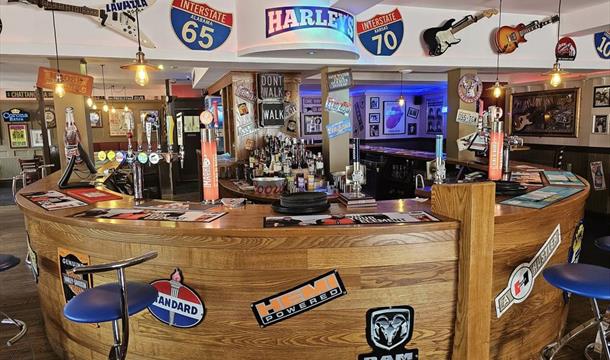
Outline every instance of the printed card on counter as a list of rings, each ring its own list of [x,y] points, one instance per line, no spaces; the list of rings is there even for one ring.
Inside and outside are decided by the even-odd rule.
[[[37,192],[25,194],[22,194],[22,196],[31,201],[37,205],[48,211],[66,209],[84,206],[87,206],[88,204],[84,202],[64,194],[60,192],[51,190],[46,192]]]
[[[96,208],[72,216],[80,219],[81,218],[108,219],[135,220],[147,220],[164,221],[187,222],[195,222],[208,223],[217,219],[226,214],[226,212],[211,212],[188,210],[163,210],[165,211],[157,210],[120,209]]]
[[[541,176],[539,172],[527,171],[517,172],[519,171],[513,171],[510,175],[510,181],[518,182],[523,185],[533,185],[537,186],[543,184]]]
[[[540,209],[544,208],[552,204],[575,194],[583,190],[581,187],[570,187],[549,186],[503,201],[499,204],[531,208]]]
[[[264,217],[264,228],[283,227],[320,226],[351,225],[369,225],[392,224],[417,223],[426,222],[438,222],[440,220],[424,211],[413,211],[404,213],[395,212],[387,213],[368,213],[356,214],[334,215],[315,215]]]
[[[122,199],[122,197],[106,191],[94,188],[78,188],[72,189],[64,190],[67,194],[75,198],[90,204],[103,201],[116,200]]]
[[[544,174],[548,181],[550,185],[556,185],[565,186],[563,185],[572,186],[585,186],[585,184],[580,181],[576,175],[571,172],[567,171],[551,171],[545,170]]]
[[[146,201],[140,204],[134,205],[134,208],[139,209],[150,210],[173,211],[184,211],[188,210],[203,211],[218,207],[218,205],[208,204],[204,204],[193,202],[183,201],[185,202],[178,201],[174,201],[153,199],[153,200]]]

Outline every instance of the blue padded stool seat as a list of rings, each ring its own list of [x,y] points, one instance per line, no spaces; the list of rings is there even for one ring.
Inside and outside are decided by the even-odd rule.
[[[12,255],[4,254],[0,254],[0,272],[7,270],[14,267],[19,264],[20,260],[20,259]]]
[[[121,318],[120,300],[121,296],[119,283],[110,283],[91,288],[86,290],[69,301],[64,308],[64,313],[65,317],[72,321],[82,323],[97,323],[117,320]],[[126,284],[128,303],[128,312],[130,316],[139,312],[145,309],[157,299],[158,292],[152,285],[143,283],[133,282],[127,282]]]
[[[595,245],[602,250],[610,252],[610,236],[605,236],[603,237],[597,238],[595,241]]]
[[[589,298],[605,300],[610,300],[610,269],[598,266],[583,264],[562,264],[549,267],[543,271],[544,278],[552,285],[558,288],[574,294]]]

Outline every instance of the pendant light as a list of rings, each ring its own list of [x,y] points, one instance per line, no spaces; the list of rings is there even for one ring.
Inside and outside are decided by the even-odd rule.
[[[400,71],[401,82],[400,83],[400,95],[398,100],[399,106],[403,107],[405,104],[405,98],[403,94],[403,71]]]
[[[92,97],[88,97],[86,101],[87,106],[90,108],[92,108],[94,104]]]
[[[104,112],[108,112],[109,111],[109,107],[107,101],[106,90],[105,83],[104,64],[101,64],[102,77],[103,85],[104,103],[102,109]]]
[[[136,72],[135,73],[135,81],[138,85],[143,86],[147,86],[150,80],[148,72],[156,71],[159,70],[158,67],[148,63],[145,58],[145,55],[142,50],[141,45],[140,39],[139,18],[139,10],[137,6],[135,10],[136,16],[136,23],[138,43],[138,51],[135,59],[132,63],[121,66],[122,69]]]
[[[54,92],[59,98],[63,98],[65,95],[65,89],[62,75],[60,71],[59,65],[58,46],[56,27],[55,15],[53,7],[51,11],[52,13],[53,31],[56,56],[56,64],[57,72],[55,84]]]
[[[496,80],[492,90],[494,98],[498,99],[499,98],[501,97],[503,92],[503,88],[499,82],[499,78],[500,58],[500,53],[501,52],[497,51],[496,72]],[[499,15],[498,30],[501,26],[502,12],[502,0],[500,0],[499,9]]]
[[[562,75],[568,74],[561,69],[560,63],[558,58],[556,56],[556,60],[553,65],[552,70],[543,75],[550,75],[550,85],[553,87],[557,87],[561,84],[562,80]],[[559,42],[560,38],[561,13],[561,0],[559,0],[558,9],[558,14],[559,18],[557,28],[557,42]]]
[[[128,112],[129,110],[129,108],[126,102],[127,101],[126,88],[127,87],[123,87],[124,96],[125,102],[124,108],[124,112]]]

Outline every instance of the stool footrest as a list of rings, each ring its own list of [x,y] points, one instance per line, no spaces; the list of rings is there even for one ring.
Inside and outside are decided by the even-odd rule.
[[[19,328],[20,331],[17,334],[7,341],[7,346],[11,346],[23,337],[27,331],[27,326],[23,321],[15,319],[13,319],[7,316],[8,317],[4,319],[0,322],[5,325],[13,325]]]

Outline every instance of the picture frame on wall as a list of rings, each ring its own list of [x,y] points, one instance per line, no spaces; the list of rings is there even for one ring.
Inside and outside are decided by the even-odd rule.
[[[610,116],[610,115],[605,114],[607,115],[593,115],[592,128],[592,133],[595,134],[609,134],[609,127],[608,120]]]
[[[127,136],[127,126],[124,120],[127,112],[117,111],[113,113],[111,112],[108,113],[109,132],[109,136]],[[133,119],[133,112],[129,111],[132,117]]]
[[[416,108],[410,107],[409,107],[407,112],[407,116],[411,118],[416,119],[419,117],[419,112],[420,110]]]
[[[369,102],[369,109],[373,110],[377,110],[380,109],[380,101],[379,97],[370,97]]]
[[[369,113],[369,123],[374,124],[376,124],[380,123],[380,113]]]
[[[322,115],[303,115],[303,129],[304,135],[322,135]]]
[[[90,110],[89,113],[89,120],[92,128],[102,128],[103,126],[102,113],[100,110]]]
[[[593,107],[610,107],[610,85],[608,86],[598,86],[594,87],[593,96]]]
[[[369,125],[369,137],[379,137],[379,124],[371,124],[373,125]]]
[[[8,127],[9,138],[10,144],[10,148],[28,148],[30,147],[29,143],[29,139],[28,124],[22,123],[24,124],[9,124]]]
[[[404,107],[400,105],[398,101],[383,101],[383,135],[395,135],[406,134],[406,121]]]
[[[509,114],[511,114],[510,122],[510,130],[512,134],[522,136],[551,137],[578,137],[580,101],[580,88],[568,88],[566,89],[546,90],[511,94],[510,101]]]
[[[43,147],[44,145],[43,139],[42,136],[42,130],[40,129],[32,129],[30,132],[30,141],[31,147]]]
[[[442,134],[443,127],[445,118],[443,111],[443,99],[430,99],[426,101],[427,105],[426,115],[426,135],[433,135]]]
[[[417,135],[417,123],[409,123],[407,126],[407,134],[410,135]]]

